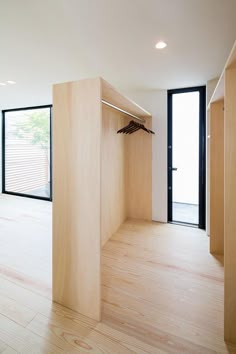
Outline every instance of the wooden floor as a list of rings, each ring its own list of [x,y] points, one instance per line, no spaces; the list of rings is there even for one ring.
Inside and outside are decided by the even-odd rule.
[[[37,291],[50,297],[51,293],[51,282],[52,273],[51,269],[52,257],[52,203],[45,201],[28,198],[17,197],[0,193],[0,275],[4,275],[5,278],[14,279]]]
[[[19,243],[14,244],[14,233],[11,225],[18,214],[12,214],[12,220],[8,220],[9,216],[1,217],[5,202],[15,210],[20,204],[18,199],[13,197],[0,198],[0,226],[1,242],[0,265],[7,268],[8,272],[0,271],[0,352],[5,354],[16,353],[28,354],[47,353],[117,353],[124,354],[129,353],[152,354],[167,353],[173,354],[236,353],[236,349],[225,344],[223,340],[223,273],[222,260],[208,255],[208,239],[203,231],[186,227],[133,221],[127,221],[105,246],[102,259],[103,271],[102,281],[103,303],[103,318],[101,323],[97,323],[57,304],[52,304],[47,286],[48,273],[43,280],[36,261],[31,270],[26,270],[27,256],[32,261],[33,256],[37,261],[41,251],[43,256],[44,249],[33,249],[33,242],[28,249],[25,241],[24,258],[17,250]],[[31,219],[30,227],[33,237],[49,225],[48,218],[42,210],[40,226],[36,221],[34,229]],[[11,230],[12,250],[17,260],[13,268],[11,251],[8,260],[7,255],[9,251],[8,236],[8,226]],[[15,230],[15,238],[21,238],[25,227],[16,223]],[[39,203],[31,200],[33,208],[32,213],[39,209]],[[49,251],[51,242],[50,237],[44,245]],[[36,281],[32,281],[34,271]]]

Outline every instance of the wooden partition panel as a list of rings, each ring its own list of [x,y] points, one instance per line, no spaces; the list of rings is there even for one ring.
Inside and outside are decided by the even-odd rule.
[[[224,101],[220,100],[211,104],[210,115],[210,204],[211,208],[210,217],[210,252],[214,254],[224,254]]]
[[[82,314],[96,320],[101,320],[101,249],[104,244],[117,230],[127,217],[151,220],[152,212],[152,159],[151,155],[152,147],[152,136],[142,131],[129,135],[117,134],[117,130],[127,124],[130,118],[114,109],[103,105],[102,100],[118,105],[131,113],[147,119],[147,125],[151,124],[150,119],[151,115],[143,109],[119,93],[101,78],[55,85],[53,92],[53,106],[54,110],[53,119],[53,177],[54,181],[53,190],[53,300]]]
[[[127,201],[127,214],[129,218],[134,218],[144,220],[152,220],[152,135],[147,133],[142,130],[140,130],[135,133],[126,137],[126,165]],[[151,117],[145,124],[146,127],[151,129],[152,123]]]
[[[132,114],[145,119],[147,118],[148,120],[152,117],[151,114],[134,102],[120,93],[105,80],[101,78],[102,94],[102,99],[117,107],[126,111]]]
[[[53,92],[53,183],[53,300],[93,319],[100,320],[101,316],[100,271],[100,148],[101,122],[101,106],[100,79],[93,79],[63,84],[55,85]]]
[[[225,249],[224,253],[225,255],[224,259],[225,267],[225,340],[236,344],[236,68],[234,67],[227,69],[225,73]]]
[[[102,124],[101,158],[102,163],[101,174],[101,240],[103,246],[127,218],[134,218],[144,220],[152,220],[152,136],[143,131],[139,131],[132,134],[117,134],[117,130],[129,123],[131,119],[125,115],[103,105]],[[145,125],[151,129],[151,117]]]
[[[101,242],[103,246],[107,241],[117,230],[127,217],[126,198],[126,187],[125,172],[126,168],[125,151],[125,136],[122,134],[117,134],[117,130],[124,126],[128,121],[124,115],[113,109],[103,105],[102,112],[102,127],[101,150]]]

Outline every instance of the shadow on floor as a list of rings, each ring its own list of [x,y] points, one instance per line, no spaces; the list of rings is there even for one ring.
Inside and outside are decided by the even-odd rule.
[[[221,264],[221,266],[224,266],[224,256],[223,255],[219,255],[211,254],[213,258],[214,257],[216,259],[219,264]]]

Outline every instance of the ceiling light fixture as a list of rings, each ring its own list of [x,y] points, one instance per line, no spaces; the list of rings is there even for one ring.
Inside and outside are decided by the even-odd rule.
[[[7,83],[10,84],[16,84],[16,82],[11,80],[8,80]]]
[[[167,45],[164,41],[160,41],[158,42],[157,43],[155,47],[157,48],[155,49],[164,49]]]
[[[2,86],[5,86],[6,84],[7,83],[0,82],[1,87]]]

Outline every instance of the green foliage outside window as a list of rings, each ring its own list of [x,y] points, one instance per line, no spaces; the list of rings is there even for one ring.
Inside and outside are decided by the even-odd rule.
[[[49,133],[50,135],[49,128],[50,130],[49,123],[49,116],[47,111],[40,111],[34,112],[29,114],[22,122],[22,120],[18,123],[15,124],[15,128],[14,135],[19,138],[23,139],[27,138],[27,140],[29,139],[32,145],[39,145],[44,150],[49,150]]]

